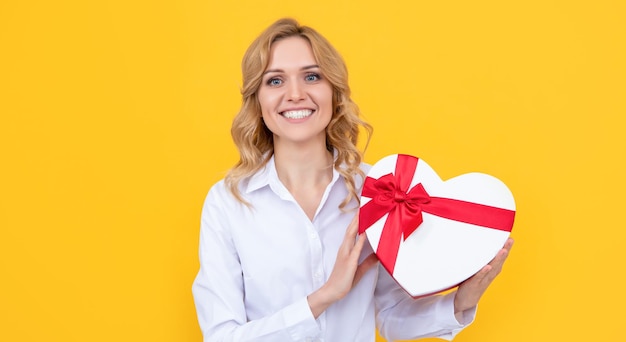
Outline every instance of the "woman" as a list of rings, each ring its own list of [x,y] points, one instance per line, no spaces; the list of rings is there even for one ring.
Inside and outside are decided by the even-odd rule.
[[[215,184],[209,192],[203,208],[200,241],[200,269],[192,287],[199,320],[205,341],[375,341],[375,326],[382,336],[390,340],[434,336],[451,339],[473,320],[477,302],[493,279],[499,272],[512,244],[510,239],[491,263],[449,294],[413,299],[381,268],[363,234],[357,237],[358,193],[368,166],[361,163],[361,155],[356,146],[360,126],[372,131],[358,116],[358,107],[351,101],[346,67],[337,51],[317,32],[290,19],[281,19],[268,28],[250,45],[243,59],[243,105],[233,122],[232,136],[240,152],[240,159],[224,180]]]

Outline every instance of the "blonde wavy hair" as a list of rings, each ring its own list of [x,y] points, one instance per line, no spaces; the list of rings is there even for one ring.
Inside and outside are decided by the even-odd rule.
[[[231,134],[240,154],[240,159],[228,173],[225,179],[227,187],[239,201],[249,206],[240,194],[239,185],[241,181],[253,175],[267,164],[273,153],[273,135],[263,122],[260,104],[257,97],[262,78],[269,62],[271,45],[275,42],[284,38],[296,36],[301,37],[310,43],[315,58],[322,74],[331,84],[333,91],[332,105],[334,109],[333,115],[326,129],[326,146],[329,151],[336,151],[334,167],[345,180],[349,194],[340,205],[341,210],[353,199],[359,200],[355,183],[355,175],[365,176],[359,166],[362,160],[362,154],[356,146],[361,126],[366,130],[368,143],[372,132],[372,126],[360,119],[358,106],[351,100],[347,68],[341,56],[327,40],[312,28],[300,25],[295,19],[283,18],[271,25],[254,40],[245,53],[242,62],[243,86],[241,90],[242,98],[242,106],[232,123]]]

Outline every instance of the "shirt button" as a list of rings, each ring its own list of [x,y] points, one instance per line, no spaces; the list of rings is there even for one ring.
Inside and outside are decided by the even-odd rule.
[[[310,234],[310,238],[313,240],[315,240],[317,238],[317,234],[315,232],[311,232]]]
[[[322,273],[319,271],[317,272],[315,272],[314,276],[316,279],[320,279],[322,277]]]

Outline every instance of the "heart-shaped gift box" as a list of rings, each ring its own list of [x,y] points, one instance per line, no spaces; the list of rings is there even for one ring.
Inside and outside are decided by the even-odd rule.
[[[474,274],[491,261],[503,246],[512,229],[515,215],[515,203],[512,193],[505,184],[496,178],[482,173],[468,173],[443,181],[426,162],[411,155],[396,154],[385,157],[373,165],[366,178],[361,195],[361,206],[359,214],[359,232],[365,232],[368,240],[383,266],[412,297],[419,297],[440,292],[454,287]]]

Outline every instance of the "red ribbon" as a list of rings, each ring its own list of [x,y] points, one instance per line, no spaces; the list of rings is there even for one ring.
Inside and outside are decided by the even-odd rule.
[[[376,253],[383,266],[392,274],[394,269],[401,238],[405,239],[416,230],[423,221],[422,212],[453,220],[475,225],[510,232],[513,225],[515,211],[470,202],[440,197],[431,197],[421,183],[408,190],[418,163],[418,158],[411,156],[399,154],[397,160],[395,172],[383,176],[377,179],[366,177],[361,195],[372,199],[362,207],[359,214],[359,233],[362,233],[386,214],[389,214],[383,228]]]

